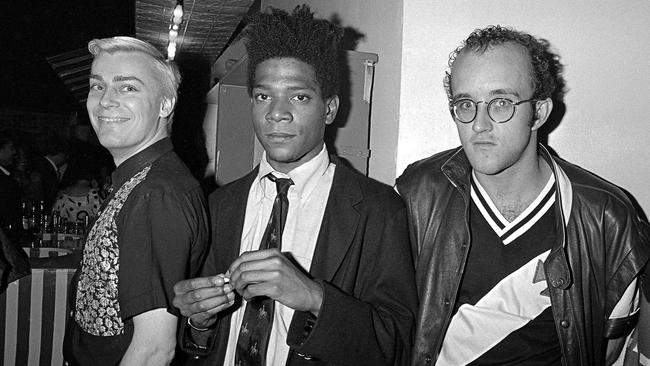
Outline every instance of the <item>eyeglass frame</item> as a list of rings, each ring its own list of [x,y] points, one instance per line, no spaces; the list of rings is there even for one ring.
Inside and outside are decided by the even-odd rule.
[[[487,102],[482,100],[480,101],[475,101],[470,98],[462,98],[455,101],[450,101],[449,105],[451,114],[454,119],[461,123],[466,124],[472,123],[476,118],[478,114],[478,104],[482,103],[486,103],[486,110],[489,117],[492,122],[497,123],[505,123],[511,120],[514,116],[516,112],[516,107],[521,104],[528,102],[536,102],[540,100],[533,97],[528,99],[515,102],[508,98],[502,97],[496,97]],[[507,119],[503,121],[497,121],[491,116],[490,111],[490,105],[497,100],[506,100],[513,104],[513,111],[511,116]],[[476,107],[473,118],[466,122],[459,120],[455,111],[455,104],[462,101],[470,101],[474,103]]]

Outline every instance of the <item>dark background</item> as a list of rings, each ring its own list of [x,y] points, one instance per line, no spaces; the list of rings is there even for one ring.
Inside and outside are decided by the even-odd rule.
[[[30,112],[40,112],[58,114],[67,114],[78,112],[81,121],[85,115],[85,107],[77,102],[52,69],[45,58],[85,47],[90,39],[119,35],[133,35],[135,31],[134,20],[135,2],[122,0],[101,1],[97,0],[64,1],[44,1],[46,0],[8,2],[3,0],[0,3],[4,9],[0,18],[2,54],[0,66],[0,108]]]

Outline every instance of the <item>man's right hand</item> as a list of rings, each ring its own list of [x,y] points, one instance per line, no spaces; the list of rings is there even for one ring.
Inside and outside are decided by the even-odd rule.
[[[224,281],[224,276],[220,274],[215,276],[194,278],[178,282],[174,287],[175,296],[173,300],[173,305],[178,308],[183,316],[190,317],[192,324],[198,327],[208,327],[215,323],[217,313],[226,309],[234,304],[235,298],[235,294],[230,284]]]

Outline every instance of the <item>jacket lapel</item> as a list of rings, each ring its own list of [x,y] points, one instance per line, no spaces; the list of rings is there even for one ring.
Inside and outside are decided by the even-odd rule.
[[[359,213],[355,207],[363,198],[360,188],[349,169],[336,160],[332,159],[337,164],[317,242],[310,271],[313,276],[327,281],[331,281],[339,268],[354,238],[359,222]]]
[[[214,213],[218,218],[217,227],[221,228],[218,233],[219,237],[216,241],[220,246],[218,249],[217,268],[225,271],[230,265],[239,255],[241,239],[249,191],[251,186],[257,177],[259,166],[248,174],[240,184],[232,187],[232,191],[228,193],[228,197],[216,208],[219,212]]]

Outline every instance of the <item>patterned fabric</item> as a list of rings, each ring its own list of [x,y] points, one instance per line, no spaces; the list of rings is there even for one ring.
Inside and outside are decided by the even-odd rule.
[[[81,196],[71,195],[65,192],[60,192],[53,206],[53,211],[55,210],[59,211],[60,217],[65,218],[70,222],[83,221],[87,215],[91,222],[97,215],[101,204],[101,200],[98,189],[92,189],[86,194]]]
[[[118,234],[115,219],[132,190],[145,179],[151,167],[147,166],[122,185],[99,215],[97,220],[89,232],[83,254],[82,266],[77,289],[75,320],[84,331],[96,336],[113,336],[124,333],[124,325],[120,313],[118,298],[119,252],[118,241]]]
[[[250,300],[246,306],[237,346],[235,365],[240,366],[260,366],[266,364],[266,351],[273,322],[274,300],[267,297],[258,297]],[[289,204],[287,195],[289,187],[293,184],[293,180],[286,178],[276,178],[272,173],[266,176],[276,184],[277,193],[269,221],[260,245],[260,250],[271,248],[281,248],[282,234],[286,220]]]

